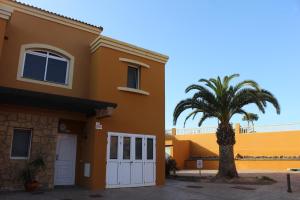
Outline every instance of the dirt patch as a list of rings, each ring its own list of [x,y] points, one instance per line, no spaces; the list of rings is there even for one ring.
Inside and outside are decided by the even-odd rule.
[[[190,176],[170,176],[168,177],[167,178],[167,179],[178,180],[178,181],[191,182],[199,182],[203,180],[204,178],[205,177]]]
[[[185,187],[190,188],[197,188],[195,189],[203,188],[203,186],[193,185],[189,185]]]
[[[266,176],[262,176],[258,177],[243,177],[235,178],[231,179],[219,178],[214,177],[210,179],[210,182],[219,183],[235,184],[252,185],[271,185],[275,183],[276,183],[276,181]]]
[[[224,184],[224,183],[228,184],[247,185],[271,185],[275,183],[276,183],[276,181],[266,176],[252,177],[242,177],[230,179],[222,178],[218,178],[214,176],[201,176],[203,177],[195,176],[173,176],[167,178],[180,181],[193,182],[213,183],[220,183]]]
[[[92,194],[88,196],[91,198],[100,198],[104,197],[100,194]]]

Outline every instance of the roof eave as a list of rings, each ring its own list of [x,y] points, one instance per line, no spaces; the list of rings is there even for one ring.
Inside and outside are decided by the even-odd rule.
[[[0,0],[0,6],[3,5],[11,7],[14,10],[21,12],[44,19],[58,23],[75,28],[89,32],[95,34],[100,35],[104,28],[100,26],[96,26],[82,21],[52,12],[43,9],[27,4],[23,3],[13,0]]]
[[[97,49],[101,47],[105,47],[117,50],[131,54],[138,56],[143,57],[147,59],[153,60],[161,63],[166,64],[169,58],[168,56],[163,54],[159,53],[149,50],[143,48],[124,42],[105,36],[101,35],[91,42],[90,46],[90,50],[93,54]]]

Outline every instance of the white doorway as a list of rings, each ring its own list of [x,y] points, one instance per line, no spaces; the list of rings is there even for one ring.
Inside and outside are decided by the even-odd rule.
[[[130,187],[134,187],[155,185],[156,177],[156,137],[151,135],[144,135],[121,133],[116,133],[108,132],[107,149],[107,155],[106,178],[106,187],[109,188]]]
[[[75,183],[75,175],[76,157],[77,135],[69,134],[59,134],[58,137],[56,151],[55,171],[54,180],[54,185],[74,185]]]

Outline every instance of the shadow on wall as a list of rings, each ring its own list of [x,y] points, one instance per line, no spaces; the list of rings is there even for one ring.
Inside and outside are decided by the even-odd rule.
[[[268,132],[244,134],[236,134],[236,143],[234,147],[235,158],[238,153],[240,158],[236,160],[236,165],[239,170],[246,170],[250,169],[261,170],[286,170],[289,168],[299,168],[300,164],[300,148],[299,144],[300,138],[300,131],[282,131],[278,132]],[[217,157],[219,153],[215,134],[207,134],[203,133],[201,134],[195,134],[173,135],[171,142],[173,146],[173,158],[177,161],[179,169],[196,169],[196,160],[202,158],[203,160],[204,169],[218,169],[218,162]],[[245,158],[247,159],[240,159]]]
[[[219,155],[214,151],[212,151],[190,140],[179,140],[175,137],[174,136],[172,140],[173,148],[172,157],[176,160],[178,169],[195,169],[195,164],[197,159],[201,157],[215,157]],[[204,162],[204,169],[210,169],[219,167],[215,163],[219,164],[217,163],[219,162]],[[195,149],[197,149],[197,152],[194,152]]]
[[[197,165],[197,163],[196,165],[197,160],[201,160],[201,159],[205,158],[209,159],[210,157],[213,158],[218,157],[218,149],[213,149],[213,151],[202,146],[192,141],[190,141],[191,147],[191,151],[192,151],[196,149],[198,151],[191,153],[191,156],[186,159],[185,162],[184,169],[195,169]],[[203,160],[203,169],[218,169],[218,160],[205,160],[207,159]]]

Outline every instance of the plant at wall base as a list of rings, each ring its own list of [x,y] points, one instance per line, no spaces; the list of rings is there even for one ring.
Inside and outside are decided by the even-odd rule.
[[[223,178],[233,178],[238,176],[234,160],[234,155],[235,133],[230,122],[232,117],[237,114],[241,114],[248,115],[244,108],[247,105],[252,104],[256,105],[261,112],[265,114],[265,108],[267,107],[267,103],[271,103],[275,107],[277,114],[280,114],[280,107],[276,98],[268,91],[260,88],[260,86],[254,80],[245,80],[234,85],[229,84],[234,78],[239,77],[239,74],[232,74],[234,75],[226,76],[222,80],[220,77],[208,79],[200,79],[199,82],[203,84],[194,84],[187,87],[185,92],[187,93],[193,90],[196,91],[192,97],[179,102],[176,107],[173,114],[174,126],[176,123],[178,118],[183,111],[188,110],[192,110],[185,119],[184,125],[189,118],[195,118],[198,113],[202,114],[198,124],[199,128],[205,120],[211,118],[218,118],[218,127],[216,132],[217,142],[219,146],[219,167],[217,177]]]
[[[165,173],[166,177],[170,176],[171,173],[169,172],[173,172],[174,177],[176,175],[177,165],[176,161],[172,157],[168,157],[167,159],[166,157],[165,166]]]
[[[243,121],[247,121],[248,125],[249,128],[250,126],[250,121],[252,125],[252,132],[254,132],[254,121],[257,121],[259,117],[258,116],[257,114],[251,113],[247,113],[247,115],[245,114],[242,119]]]
[[[35,190],[39,187],[39,184],[37,180],[36,179],[36,175],[39,170],[45,168],[45,163],[42,157],[40,157],[26,164],[25,168],[23,169],[21,173],[21,177],[24,183],[25,190],[29,192],[31,192]]]

